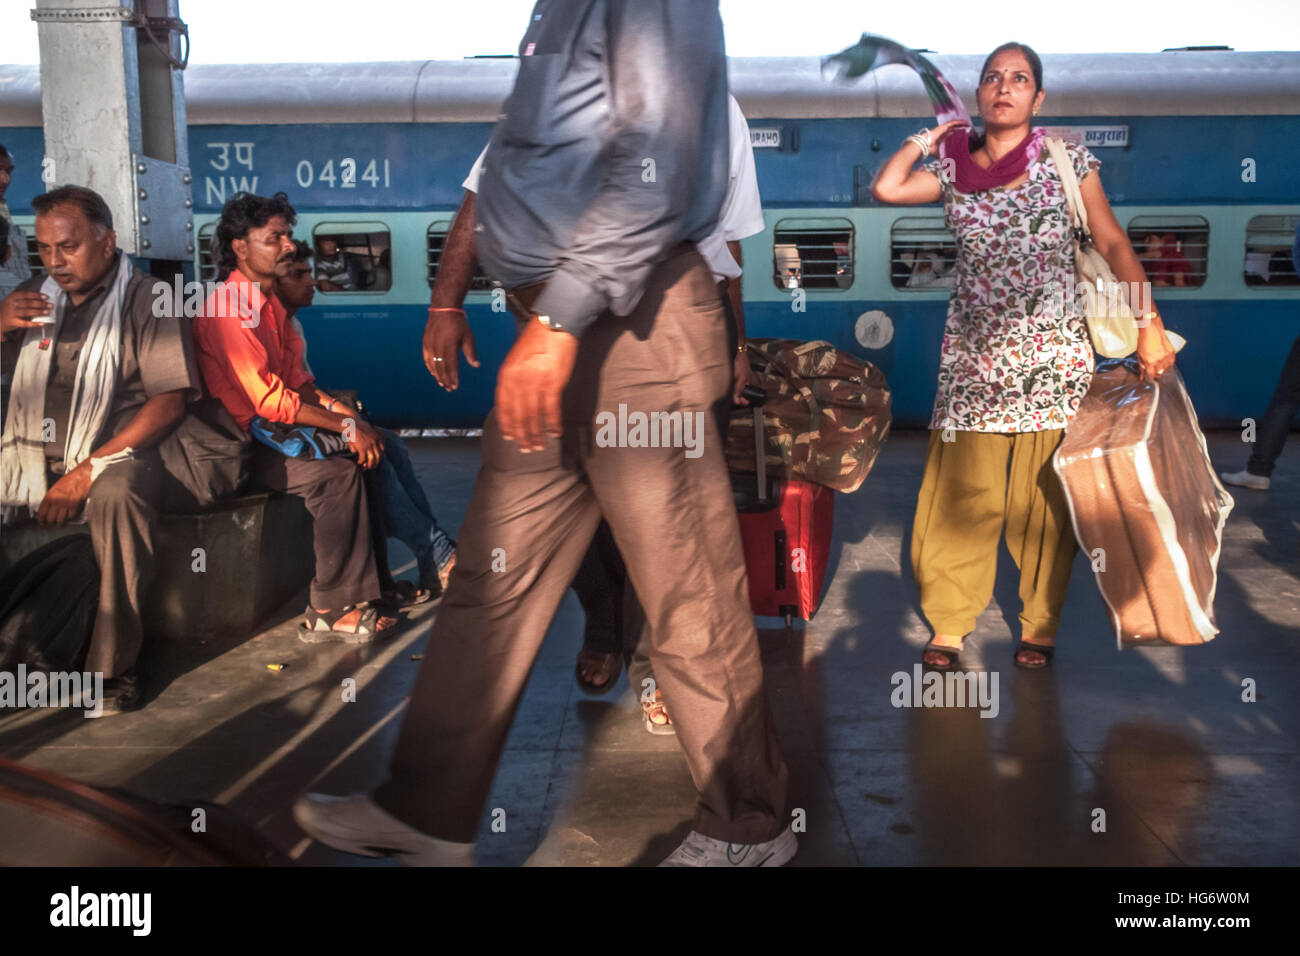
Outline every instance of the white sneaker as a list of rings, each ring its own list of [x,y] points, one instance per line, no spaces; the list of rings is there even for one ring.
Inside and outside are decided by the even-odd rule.
[[[1245,470],[1232,473],[1220,473],[1221,479],[1226,483],[1258,490],[1268,490],[1270,486],[1270,478],[1253,474]]]
[[[797,840],[791,829],[787,828],[782,834],[772,840],[757,844],[734,844],[708,837],[696,831],[692,831],[675,851],[658,866],[670,867],[684,866],[703,867],[739,867],[782,866],[797,853]]]
[[[474,866],[474,844],[448,841],[430,836],[400,821],[379,807],[367,793],[341,797],[309,793],[300,797],[293,806],[293,818],[304,831],[315,840],[339,850],[369,857],[391,856],[408,866]]]

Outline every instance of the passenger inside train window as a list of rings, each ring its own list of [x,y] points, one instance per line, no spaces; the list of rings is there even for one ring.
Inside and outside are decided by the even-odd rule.
[[[340,248],[338,239],[333,236],[323,236],[316,239],[316,277],[317,287],[324,292],[356,291],[358,287],[351,265],[347,257]]]
[[[345,234],[335,232],[321,234],[318,226],[316,237],[316,280],[318,289],[323,292],[351,292],[356,291],[379,292],[388,291],[392,285],[391,256],[391,241],[388,229],[375,229]]]
[[[1247,224],[1245,253],[1243,263],[1243,278],[1246,285],[1280,287],[1300,285],[1300,277],[1297,273],[1292,254],[1292,237],[1300,226],[1300,215],[1260,215],[1252,218]]]
[[[853,283],[853,226],[848,220],[788,220],[777,223],[774,229],[774,277],[777,287],[786,290],[801,288],[812,289],[849,289]]]
[[[1181,244],[1172,233],[1158,234],[1149,232],[1144,239],[1143,251],[1137,256],[1144,264],[1151,283],[1156,286],[1185,286],[1189,267],[1186,258],[1183,254]]]
[[[941,248],[926,245],[919,250],[902,252],[898,260],[908,271],[904,285],[908,288],[951,288],[953,284],[955,263]]]
[[[1208,221],[1198,216],[1140,216],[1130,220],[1126,232],[1153,287],[1198,287],[1204,284],[1206,275],[1209,233]]]

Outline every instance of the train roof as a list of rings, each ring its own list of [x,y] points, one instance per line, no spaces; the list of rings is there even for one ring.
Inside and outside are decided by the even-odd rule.
[[[495,122],[518,65],[514,58],[475,58],[450,61],[406,61],[355,63],[193,65],[185,73],[187,116],[190,125],[481,122]],[[1239,52],[1215,50],[1179,50],[1145,54],[1116,53],[1043,55],[1046,96],[1043,116],[1240,115],[1300,115],[1300,52]],[[918,78],[904,67],[888,67],[855,82],[840,83],[823,75],[818,57],[737,57],[729,59],[732,88],[748,117],[798,118],[927,117],[933,115]],[[0,64],[0,127],[41,126],[39,66]],[[934,54],[930,57],[960,91],[973,91],[983,56]],[[974,107],[973,92],[966,95],[967,106]]]

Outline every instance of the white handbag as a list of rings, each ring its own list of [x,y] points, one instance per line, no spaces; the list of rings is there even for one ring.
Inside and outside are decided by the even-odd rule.
[[[1074,233],[1074,253],[1078,287],[1076,291],[1083,300],[1083,309],[1094,348],[1100,355],[1110,358],[1123,358],[1136,351],[1139,331],[1137,322],[1129,306],[1126,291],[1117,279],[1104,258],[1095,248],[1088,228],[1086,212],[1073,165],[1061,139],[1048,137],[1043,143],[1055,164],[1063,186]]]

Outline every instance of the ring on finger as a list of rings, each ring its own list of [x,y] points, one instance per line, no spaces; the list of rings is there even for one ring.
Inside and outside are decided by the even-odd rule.
[[[444,362],[444,358],[440,357],[433,357],[432,361],[436,363],[440,363]]]

